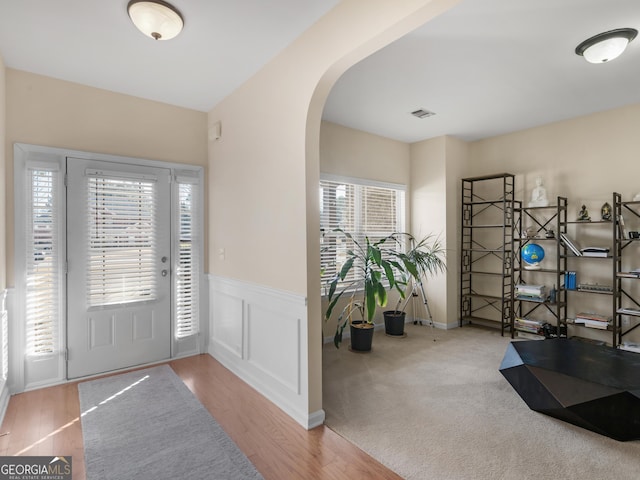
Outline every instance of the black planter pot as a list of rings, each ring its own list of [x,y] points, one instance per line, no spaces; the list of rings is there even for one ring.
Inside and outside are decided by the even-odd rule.
[[[406,312],[402,311],[384,311],[383,314],[385,325],[385,334],[392,336],[404,336],[404,328],[405,322]]]
[[[371,352],[374,329],[374,325],[360,320],[351,322],[350,327],[351,339],[351,350],[358,352]]]

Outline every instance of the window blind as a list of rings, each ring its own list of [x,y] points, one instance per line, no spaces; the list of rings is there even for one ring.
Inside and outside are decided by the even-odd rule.
[[[107,177],[97,174],[88,173],[88,242],[87,301],[89,306],[121,304],[157,299],[156,268],[157,253],[156,248],[157,229],[155,212],[157,190],[155,181],[147,178],[138,179]]]
[[[199,216],[197,211],[198,185],[194,183],[189,183],[189,178],[183,179],[178,176],[178,199],[179,203],[178,228],[178,257],[175,278],[175,310],[176,328],[175,335],[179,339],[199,333],[199,277],[200,253],[199,242]]]
[[[337,227],[351,234],[362,245],[366,236],[372,243],[396,232],[404,230],[404,189],[382,186],[323,179],[320,183],[321,229],[321,268],[323,285],[330,281],[340,271],[349,250],[353,248],[353,242],[335,233]]]
[[[27,355],[45,355],[54,353],[60,349],[58,336],[59,328],[60,285],[59,244],[58,232],[59,228],[57,185],[59,178],[56,169],[28,168],[28,173],[26,210],[25,215],[27,228],[26,237],[26,329]]]

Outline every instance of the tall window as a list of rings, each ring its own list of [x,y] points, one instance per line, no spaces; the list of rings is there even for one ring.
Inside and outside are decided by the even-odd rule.
[[[175,336],[179,339],[199,333],[199,278],[200,272],[199,265],[200,261],[199,234],[199,219],[197,207],[198,187],[196,183],[184,183],[190,180],[178,178],[178,199],[179,203],[177,255],[178,255],[177,269],[175,277],[175,307],[176,329]]]
[[[26,227],[26,301],[27,355],[41,356],[55,353],[60,349],[58,335],[60,302],[59,279],[60,269],[58,260],[59,254],[57,191],[58,173],[56,169],[36,168],[28,168]]]
[[[405,231],[405,190],[404,186],[383,184],[351,179],[347,181],[324,177],[320,182],[321,259],[322,279],[323,285],[339,272],[345,260],[347,252],[353,246],[344,237],[335,235],[334,229],[339,228],[351,233],[359,242],[364,240],[365,236],[374,242],[395,232]]]

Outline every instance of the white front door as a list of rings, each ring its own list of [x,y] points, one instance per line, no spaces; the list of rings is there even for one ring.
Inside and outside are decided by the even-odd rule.
[[[171,358],[171,281],[170,236],[171,194],[169,169],[148,167],[73,158],[67,158],[67,258],[68,262],[67,289],[67,345],[68,351],[67,378],[75,378]]]

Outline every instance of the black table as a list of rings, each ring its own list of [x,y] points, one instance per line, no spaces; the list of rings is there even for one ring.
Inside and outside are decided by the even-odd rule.
[[[550,339],[542,341],[515,341],[509,345],[499,370],[531,409],[621,441],[640,439],[640,354],[575,340],[561,339]]]

